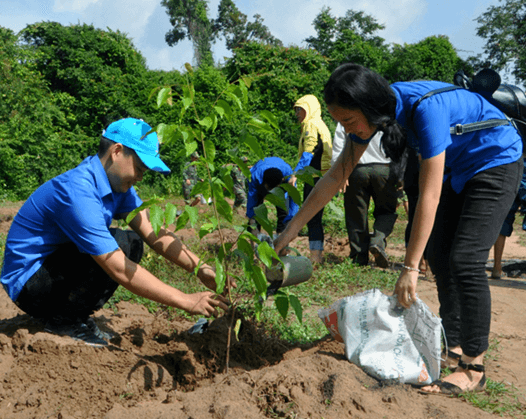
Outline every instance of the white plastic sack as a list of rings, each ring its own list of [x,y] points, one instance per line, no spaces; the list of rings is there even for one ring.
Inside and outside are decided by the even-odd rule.
[[[430,311],[426,304],[418,298],[408,310],[398,306],[396,296],[387,296],[376,288],[356,295],[338,300],[328,308],[318,310],[318,314],[334,338],[345,344],[345,352],[347,359],[361,367],[369,374],[379,379],[396,379],[403,383],[420,384],[428,384],[439,378],[440,372],[441,339],[442,333],[441,320]]]

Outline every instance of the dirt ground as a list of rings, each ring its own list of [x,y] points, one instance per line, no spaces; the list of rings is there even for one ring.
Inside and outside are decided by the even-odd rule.
[[[309,345],[290,345],[274,338],[268,338],[243,320],[238,342],[232,343],[229,375],[225,374],[226,317],[215,320],[203,335],[191,335],[187,332],[193,323],[149,314],[143,306],[121,302],[116,311],[100,310],[94,317],[102,329],[115,332],[116,336],[108,348],[93,348],[64,337],[59,337],[43,332],[43,325],[18,310],[4,292],[0,289],[0,419],[52,418],[67,419],[95,418],[99,419],[228,418],[401,418],[411,419],[434,418],[483,418],[492,416],[460,399],[420,394],[408,385],[389,385],[376,381],[344,358],[344,347],[328,337]],[[487,362],[487,376],[493,380],[513,384],[519,391],[526,411],[526,339],[524,309],[526,298],[526,280],[520,275],[490,282],[493,300],[491,338],[499,341],[496,356]],[[433,282],[422,280],[417,293],[435,313],[439,309]],[[526,259],[526,249],[519,245],[515,234],[506,244],[504,260]],[[0,209],[0,231],[7,231],[15,211],[15,207]],[[329,240],[327,251],[338,255],[349,254],[345,240]],[[402,255],[404,249],[388,247],[390,255]],[[296,247],[306,248],[305,238],[299,238]]]

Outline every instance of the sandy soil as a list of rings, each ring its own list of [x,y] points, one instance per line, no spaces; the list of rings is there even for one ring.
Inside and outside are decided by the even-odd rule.
[[[0,419],[52,418],[66,419],[95,418],[115,419],[210,418],[399,418],[483,418],[492,416],[460,399],[422,395],[408,385],[387,385],[377,381],[345,359],[342,345],[329,338],[307,345],[291,345],[265,335],[243,320],[238,342],[232,344],[229,374],[225,374],[226,318],[216,319],[204,335],[190,335],[187,331],[192,323],[149,314],[144,307],[128,303],[119,303],[117,311],[101,310],[94,316],[101,328],[117,334],[108,348],[92,348],[69,339],[45,333],[41,324],[19,311],[1,289],[0,294]],[[490,282],[493,297],[491,338],[499,341],[496,357],[487,361],[487,375],[493,380],[512,384],[522,393],[521,400],[526,409],[526,333],[524,329],[524,302],[526,298],[526,280],[520,276]],[[418,294],[436,313],[438,308],[434,283],[421,279]],[[517,243],[517,236],[512,236],[505,249],[505,259],[526,259],[526,250]],[[345,240],[333,240],[328,250],[336,255],[348,255]],[[0,231],[7,231],[12,210],[4,208],[0,211]],[[390,255],[403,254],[403,249],[389,247]],[[301,249],[305,244],[300,237],[295,245]]]

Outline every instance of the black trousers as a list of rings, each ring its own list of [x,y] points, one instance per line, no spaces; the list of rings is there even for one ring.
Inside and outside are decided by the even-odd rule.
[[[50,320],[62,323],[70,323],[86,320],[93,312],[102,308],[118,287],[118,283],[108,276],[90,255],[79,252],[78,248],[71,242],[63,245],[46,259],[43,265],[26,283],[15,303],[18,307],[31,316],[45,321]],[[143,255],[143,240],[132,230],[109,229],[119,246],[129,259],[138,263]]]
[[[323,207],[307,224],[310,246],[310,250],[323,250],[324,235],[324,231],[322,221],[324,209]],[[304,194],[303,201],[305,201],[317,183],[321,179],[318,177],[314,179],[314,186],[312,186],[306,182],[304,184],[304,188],[303,190]],[[320,248],[313,248],[312,242],[317,242],[317,245],[315,247],[322,247]]]
[[[517,162],[492,168],[479,173],[467,182],[463,190],[458,195],[452,188],[449,181],[444,183],[433,229],[428,246],[428,258],[431,270],[435,274],[440,305],[439,311],[446,334],[447,343],[451,347],[460,345],[466,356],[475,357],[487,350],[491,317],[491,296],[485,266],[491,249],[497,238],[505,218],[517,194],[523,170],[522,158]]]

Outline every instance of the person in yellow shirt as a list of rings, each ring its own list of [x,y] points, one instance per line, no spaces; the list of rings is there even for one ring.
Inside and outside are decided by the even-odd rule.
[[[321,177],[328,171],[331,165],[332,149],[332,136],[328,128],[321,117],[321,107],[317,98],[313,95],[305,95],[296,101],[294,105],[295,114],[298,121],[301,125],[301,135],[299,141],[298,157],[299,161],[294,171],[295,172],[309,166],[321,171]],[[308,222],[309,242],[312,262],[319,263],[323,263],[324,233],[322,224],[323,208]],[[306,182],[304,185],[304,201],[308,197],[313,187]],[[320,177],[316,175],[314,181],[316,184]],[[291,179],[291,184],[295,183],[294,175]]]

